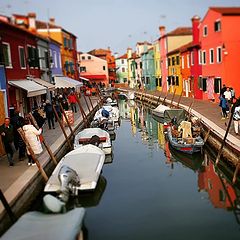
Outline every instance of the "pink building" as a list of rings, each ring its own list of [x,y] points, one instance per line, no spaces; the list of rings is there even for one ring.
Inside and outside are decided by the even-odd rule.
[[[85,53],[79,53],[78,56],[80,76],[80,79],[83,78],[89,79],[91,83],[95,82],[96,83],[105,83],[106,86],[108,86],[109,81],[108,68],[108,64],[106,60],[102,59],[92,55]]]

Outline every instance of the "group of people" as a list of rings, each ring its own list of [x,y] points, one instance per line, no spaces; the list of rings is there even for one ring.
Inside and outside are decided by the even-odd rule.
[[[231,110],[233,111],[233,116],[234,130],[236,135],[240,134],[239,133],[240,121],[240,98],[236,99],[234,89],[230,87],[226,87],[224,84],[223,87],[220,92],[220,101],[219,106],[221,107],[222,111],[222,120],[223,120],[230,117],[228,115]],[[234,107],[233,109],[231,108]]]
[[[27,142],[29,142],[31,148],[36,155],[41,153],[43,150],[41,145],[40,136],[42,133],[42,129],[47,119],[49,129],[55,129],[55,122],[57,122],[57,118],[55,115],[53,105],[60,120],[62,117],[62,109],[67,112],[70,107],[72,111],[76,113],[77,109],[76,102],[77,104],[77,98],[75,92],[71,91],[68,95],[62,94],[58,94],[53,98],[51,103],[49,99],[42,103],[42,106],[33,108],[32,114],[39,128],[37,129],[32,125],[30,120],[30,116],[22,117],[19,115],[19,111],[15,111],[13,117],[10,118],[6,117],[3,124],[0,127],[0,133],[5,150],[8,159],[9,167],[14,165],[13,155],[18,151],[18,157],[19,161],[23,161],[27,154],[28,160],[28,165],[35,165],[30,153],[26,148],[25,142],[18,131],[20,127],[24,132]],[[62,107],[61,109],[60,104]]]

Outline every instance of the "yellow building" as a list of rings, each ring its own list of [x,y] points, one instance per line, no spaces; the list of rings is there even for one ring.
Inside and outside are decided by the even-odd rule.
[[[79,79],[77,55],[76,36],[62,28],[62,27],[55,25],[55,20],[52,18],[49,23],[44,22],[40,21],[36,21],[36,25],[37,31],[39,34],[44,36],[49,37],[54,40],[61,44],[61,60],[63,73],[64,75],[78,80]]]
[[[160,92],[162,83],[161,75],[160,58],[160,47],[159,42],[157,39],[153,44],[154,56],[155,72],[156,86],[157,90],[159,90]]]
[[[167,78],[169,88],[169,92],[172,93],[176,92],[177,95],[181,95],[182,91],[183,91],[182,76],[181,71],[180,50],[179,48],[172,51],[167,54],[168,68],[168,80]]]

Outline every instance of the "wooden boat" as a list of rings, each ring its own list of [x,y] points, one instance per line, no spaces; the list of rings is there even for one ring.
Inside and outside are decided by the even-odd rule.
[[[68,213],[54,214],[44,213],[35,211],[33,212],[29,212],[20,217],[16,223],[0,238],[3,240],[43,240],[41,239],[48,240],[56,239],[61,240],[68,240],[83,239],[82,231],[82,227],[83,221],[85,214],[85,208],[74,208],[74,209],[67,212]]]
[[[173,127],[169,126],[167,128],[167,136],[170,144],[173,148],[177,150],[188,154],[192,154],[197,152],[201,152],[204,145],[204,143],[203,139],[199,136],[193,138],[189,138],[175,137],[172,135],[172,128]]]
[[[86,128],[78,133],[75,137],[74,142],[74,149],[76,149],[80,147],[89,143],[93,144],[94,139],[92,138],[95,136],[99,137],[98,138],[97,140],[100,148],[102,149],[105,154],[111,154],[112,150],[112,146],[111,142],[110,135],[107,131],[103,130],[100,128]]]
[[[74,187],[76,192],[84,190],[93,190],[96,188],[99,177],[100,176],[105,159],[105,155],[103,151],[99,148],[93,145],[88,144],[71,151],[62,158],[54,170],[45,187],[44,190],[45,193],[59,193],[61,190],[61,185],[58,176],[60,171],[63,166],[67,166],[72,169],[76,172],[78,176],[80,181],[80,185]]]
[[[159,106],[152,110],[153,115],[155,115],[162,118],[164,117],[164,114],[165,110],[170,110],[170,107],[160,104]]]

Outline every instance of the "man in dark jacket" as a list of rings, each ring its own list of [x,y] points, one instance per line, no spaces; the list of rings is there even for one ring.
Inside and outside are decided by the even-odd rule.
[[[14,132],[13,127],[10,123],[10,119],[9,118],[5,118],[4,124],[0,126],[0,132],[5,149],[8,158],[9,166],[14,166],[13,155],[15,151],[14,142]]]
[[[49,100],[46,100],[46,104],[44,109],[46,113],[46,117],[48,121],[49,130],[50,129],[51,129],[52,126],[54,130],[55,129],[54,122],[54,116],[53,107]]]

